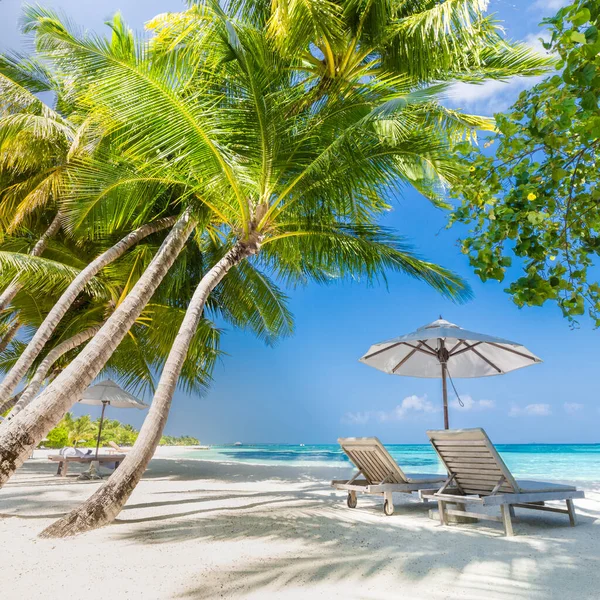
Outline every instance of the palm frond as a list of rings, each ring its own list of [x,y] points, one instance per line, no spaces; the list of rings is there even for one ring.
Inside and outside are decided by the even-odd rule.
[[[79,271],[62,263],[45,258],[12,252],[0,251],[0,288],[4,288],[16,279],[31,294],[47,294],[57,298],[77,275]],[[111,297],[109,289],[95,278],[86,287],[86,292],[94,297],[103,298]]]
[[[460,302],[468,300],[472,295],[467,283],[455,274],[442,267],[421,259],[404,239],[387,229],[375,226],[339,224],[305,223],[288,223],[281,227],[281,232],[266,243],[262,255],[268,265],[289,283],[311,280],[321,283],[328,283],[338,279],[363,279],[369,283],[385,281],[386,272],[400,272],[425,282],[443,295]]]

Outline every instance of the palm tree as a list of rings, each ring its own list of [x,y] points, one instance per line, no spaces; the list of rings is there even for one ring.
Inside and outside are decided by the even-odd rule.
[[[210,257],[212,249],[204,245],[201,252],[197,244],[188,244],[161,286],[103,369],[106,375],[118,380],[134,393],[154,390],[154,373],[161,370],[185,311],[179,306],[188,304],[192,286],[202,277],[206,256]],[[71,308],[50,342],[46,354],[36,364],[32,377],[9,417],[13,417],[32,401],[45,378],[55,378],[77,354],[76,349],[98,331],[102,320],[126,294],[126,290],[144,271],[152,250],[140,245],[126,259],[113,266],[101,282],[114,296],[84,296],[78,299],[77,307]],[[250,270],[245,279],[231,277],[230,282],[233,287],[229,294],[217,296],[209,311],[220,315],[232,323],[247,322],[258,335],[271,339],[289,333],[291,326],[291,317],[285,307],[285,299],[269,279],[255,270]],[[210,380],[212,368],[218,353],[219,331],[205,318],[195,334],[179,384],[189,392],[201,393]],[[25,329],[39,327],[38,314],[53,304],[52,285],[46,294],[34,286],[35,279],[30,278],[14,300],[23,319]],[[13,365],[17,359],[10,361],[11,351],[7,351],[5,360],[0,352],[0,370]],[[56,275],[50,268],[43,270],[43,280],[52,280],[55,287],[58,282]],[[238,291],[242,285],[246,287],[245,302],[240,302]],[[31,303],[32,296],[43,298],[44,302]],[[62,254],[63,258],[68,258],[68,247],[64,246]],[[89,252],[92,256],[96,249],[90,248]],[[84,260],[78,247],[79,259]]]
[[[62,226],[72,235],[81,233],[63,210],[65,189],[64,178],[71,162],[78,160],[102,144],[92,123],[78,104],[69,99],[68,86],[59,72],[31,58],[0,56],[0,86],[7,91],[3,103],[5,117],[0,119],[0,152],[7,181],[0,188],[0,217],[10,235],[41,209],[59,207],[51,224],[30,252],[31,257],[38,257],[47,246],[49,240]],[[132,231],[112,246],[107,248],[80,272],[57,302],[18,361],[0,384],[0,413],[16,387],[50,338],[57,325],[80,293],[96,274],[146,237],[173,225],[177,215],[166,216],[164,203],[160,207],[162,219],[140,208]],[[1,255],[2,272],[0,288],[7,287],[0,299],[0,312],[12,301],[22,285],[21,280],[36,271],[36,262],[10,253]],[[129,43],[132,35],[117,15],[111,24],[113,31],[111,46],[116,53]],[[12,314],[0,344],[0,351],[6,347],[20,326],[18,315]],[[106,228],[123,230],[123,223],[111,221],[112,215],[105,213],[102,220],[88,219],[88,223],[101,223],[102,234],[106,234]],[[40,101],[33,93],[48,90],[56,92],[56,105],[53,109]],[[72,121],[67,120],[61,113],[68,112]],[[76,128],[70,121],[83,123]],[[97,231],[84,231],[93,234]]]
[[[0,89],[2,93],[0,103],[0,222],[4,231],[10,233],[33,224],[33,231],[42,229],[37,238],[32,240],[29,252],[31,256],[40,256],[47,247],[48,243],[58,232],[62,225],[62,217],[58,205],[59,190],[67,157],[76,154],[81,137],[77,132],[77,128],[55,108],[48,106],[35,95],[40,92],[56,92],[60,100],[60,86],[58,81],[42,63],[32,59],[5,55],[0,57]],[[0,312],[7,308],[21,287],[16,277],[0,295]]]
[[[0,384],[0,413],[3,406],[20,381],[44,347],[60,321],[83,289],[88,285],[99,271],[123,255],[126,251],[146,237],[170,226],[175,222],[175,217],[166,217],[144,225],[136,229],[99,255],[77,274],[47,315],[19,359]],[[44,261],[35,261],[22,256],[18,257],[8,253],[0,256],[0,262],[22,273],[26,270],[25,265],[35,272],[36,268],[44,265]],[[5,276],[10,273],[10,268],[4,271]]]
[[[68,352],[88,341],[99,331],[101,325],[95,325],[76,334],[65,340],[49,351],[41,362],[20,398],[8,416],[12,418],[31,403],[49,374],[50,370],[59,358]]]
[[[249,257],[260,254],[260,260],[277,273],[292,279],[310,278],[325,281],[333,277],[361,274],[374,279],[388,266],[420,277],[454,297],[460,296],[460,283],[444,270],[416,259],[393,235],[373,225],[373,218],[387,207],[382,191],[395,179],[412,183],[436,199],[434,183],[450,181],[461,174],[449,151],[451,141],[484,121],[443,109],[434,101],[438,88],[424,89],[413,81],[389,77],[363,83],[357,78],[328,102],[302,107],[306,83],[299,74],[298,65],[276,53],[256,30],[243,30],[244,43],[222,19],[211,18],[206,37],[180,53],[156,54],[148,61],[152,48],[117,57],[104,44],[74,36],[51,15],[37,12],[36,26],[51,54],[71,61],[80,86],[94,85],[89,99],[101,111],[108,128],[121,137],[121,151],[136,168],[139,180],[176,183],[213,212],[206,229],[230,248],[198,289],[189,323],[193,324],[208,294],[228,270]],[[106,329],[123,335],[126,324],[116,322],[117,311],[73,365],[98,368],[111,349],[107,339],[97,343]],[[57,413],[69,404],[63,390],[76,390],[83,384],[70,366],[59,378],[64,389],[59,391],[58,381],[41,396],[39,406]],[[118,165],[92,160],[77,167],[80,173],[102,173],[100,189],[110,180],[115,188],[123,178]],[[28,434],[38,435],[51,420],[39,427],[29,421],[8,440],[13,449]],[[23,456],[10,450],[6,477]],[[140,103],[129,102],[135,94],[144,100]],[[175,350],[181,355],[184,338]],[[227,60],[233,53],[235,64]]]
[[[489,0],[417,0],[390,2],[386,0],[274,0],[262,3],[245,0],[229,0],[223,4],[228,13],[251,20],[257,28],[265,28],[278,47],[285,53],[302,57],[304,69],[314,85],[311,89],[311,100],[336,90],[340,84],[362,77],[378,77],[389,73],[423,83],[457,81],[480,82],[489,79],[504,79],[515,75],[526,76],[539,75],[553,66],[553,59],[539,55],[524,43],[511,42],[505,38],[499,23],[485,14]],[[193,13],[205,6],[214,7],[213,0],[190,0],[193,9],[179,19],[179,33],[195,18]],[[160,15],[152,24],[160,28],[165,17]]]
[[[327,280],[349,276],[377,279],[389,267],[421,278],[449,296],[459,299],[465,290],[453,275],[412,255],[393,234],[375,225],[373,221],[386,206],[385,189],[396,181],[420,180],[418,185],[434,197],[434,185],[460,176],[460,169],[450,153],[450,140],[467,120],[447,113],[434,103],[434,91],[413,90],[397,81],[368,83],[331,99],[324,105],[297,109],[304,88],[298,84],[294,61],[283,58],[260,31],[228,22],[221,13],[199,23],[195,46],[161,66],[182,74],[200,69],[209,44],[213,52],[236,59],[213,65],[196,85],[180,75],[177,82],[158,68],[160,58],[125,66],[63,31],[59,40],[83,59],[104,65],[104,80],[95,74],[95,98],[102,106],[105,120],[109,114],[116,130],[126,123],[138,132],[135,141],[123,148],[129,158],[140,161],[140,169],[151,163],[152,178],[183,180],[182,170],[195,182],[202,201],[214,215],[206,230],[222,240],[223,252],[197,286],[162,373],[152,406],[132,451],[117,472],[86,503],[49,528],[44,535],[67,535],[111,522],[139,480],[160,439],[187,350],[211,292],[227,281],[226,275],[246,264],[262,264],[288,281]],[[157,148],[168,160],[156,161]],[[438,126],[442,114],[449,130]],[[94,169],[106,168],[113,166],[94,164]],[[206,117],[209,103],[213,111]],[[183,78],[185,89],[178,88]]]
[[[25,448],[35,445],[54,427],[100,371],[138,317],[182,249],[195,225],[195,221],[189,211],[185,211],[171,230],[145,272],[120,305],[112,314],[101,329],[79,354],[27,409],[2,426],[0,433],[0,454],[2,458],[0,469],[0,484],[4,483],[28,456]]]
[[[68,441],[74,448],[80,443],[85,443],[93,439],[97,434],[97,425],[91,421],[90,415],[84,415],[72,421],[71,425],[68,429]]]
[[[450,274],[411,255],[395,237],[371,224],[374,216],[387,206],[381,192],[395,177],[427,180],[457,177],[458,169],[449,155],[447,136],[431,122],[436,107],[422,108],[419,101],[432,95],[397,85],[366,86],[354,97],[345,96],[318,110],[302,110],[295,119],[286,119],[304,90],[295,83],[290,64],[273,51],[256,30],[244,30],[245,43],[255,54],[245,51],[238,38],[229,39],[223,18],[211,19],[209,43],[181,55],[180,74],[196,72],[212,47],[219,67],[190,82],[165,76],[173,70],[166,55],[155,54],[153,61],[135,51],[133,60],[126,60],[95,40],[79,39],[46,13],[34,12],[38,34],[52,54],[71,59],[81,85],[94,81],[93,96],[106,124],[116,132],[125,127],[137,133],[122,144],[121,152],[137,167],[139,179],[183,184],[213,212],[208,227],[230,247],[197,289],[185,327],[195,324],[209,293],[229,269],[260,251],[264,264],[289,277],[322,279],[351,274],[375,278],[388,266],[420,276],[452,296],[460,296],[460,284]],[[0,444],[8,458],[0,481],[7,479],[25,455],[23,440],[43,436],[100,369],[138,315],[151,291],[150,268],[90,344],[36,401],[36,411],[25,411],[5,427]],[[94,170],[102,186],[122,176],[119,165],[91,159],[78,166],[80,174]],[[132,83],[140,87],[147,119],[131,113],[115,95],[116,90],[133,93]],[[168,399],[182,362],[180,358],[166,387]],[[181,356],[186,352],[189,330],[175,348]],[[421,125],[419,133],[407,132],[407,122]],[[222,60],[233,50],[236,54],[235,66]],[[123,322],[121,312],[129,300],[130,318]],[[454,130],[462,125],[458,118]]]

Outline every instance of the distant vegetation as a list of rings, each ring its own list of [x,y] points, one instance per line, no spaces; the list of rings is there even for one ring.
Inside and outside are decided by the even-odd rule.
[[[49,432],[43,446],[51,448],[61,448],[66,446],[83,447],[95,447],[98,433],[99,419],[93,420],[87,415],[74,419],[72,413],[67,413],[55,428]],[[129,446],[134,444],[139,433],[133,426],[121,423],[117,420],[111,420],[105,419],[103,426],[101,440],[101,446],[106,446],[110,440],[120,445]],[[160,445],[171,446],[199,445],[199,440],[190,436],[175,437],[171,436],[161,436]]]

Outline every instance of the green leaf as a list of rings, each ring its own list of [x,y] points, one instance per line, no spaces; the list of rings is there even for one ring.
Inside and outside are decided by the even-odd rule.
[[[580,26],[589,21],[591,17],[590,12],[588,8],[584,8],[578,12],[570,19],[574,26]]]

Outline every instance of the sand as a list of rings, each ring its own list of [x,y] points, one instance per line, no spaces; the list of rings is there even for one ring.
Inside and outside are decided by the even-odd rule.
[[[174,459],[168,449],[161,449],[116,522],[111,526],[66,540],[44,540],[36,536],[46,526],[90,495],[100,484],[54,477],[55,467],[42,457],[30,460],[0,492],[0,599],[167,599],[242,598],[267,600],[283,598],[408,599],[438,600],[445,599],[491,600],[540,599],[580,600],[600,598],[600,483],[585,485],[587,498],[576,502],[580,524],[570,528],[566,515],[517,510],[514,538],[504,538],[499,524],[487,522],[442,528],[414,498],[397,496],[395,515],[384,517],[380,498],[360,497],[357,509],[347,509],[343,493],[332,491],[327,482],[348,472],[332,468],[271,467]]]

